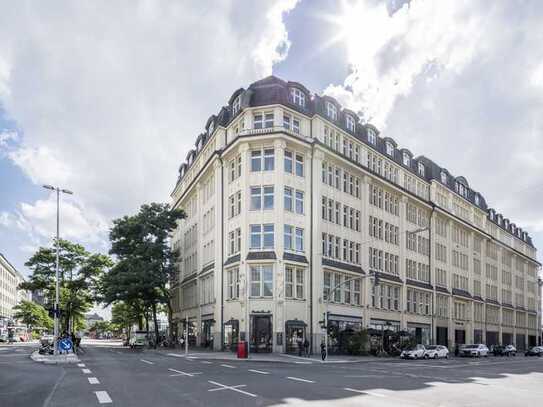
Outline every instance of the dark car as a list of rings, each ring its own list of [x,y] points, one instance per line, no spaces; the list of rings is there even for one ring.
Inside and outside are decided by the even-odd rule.
[[[543,354],[543,347],[539,346],[535,346],[529,349],[525,352],[525,356],[536,356],[541,357]]]
[[[506,350],[505,346],[498,345],[494,345],[491,347],[491,351],[494,356],[505,356],[506,354]]]

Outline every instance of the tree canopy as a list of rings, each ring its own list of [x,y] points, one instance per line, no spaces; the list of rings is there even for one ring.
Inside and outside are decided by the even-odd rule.
[[[112,266],[112,261],[108,256],[101,254],[91,254],[81,245],[60,238],[59,243],[60,306],[62,327],[68,332],[71,320],[76,325],[81,325],[84,318],[84,314],[90,310],[93,303],[97,298],[98,284],[101,280],[101,276],[107,268]],[[53,247],[42,247],[24,264],[33,271],[29,280],[20,284],[20,288],[31,291],[40,291],[44,294],[47,308],[53,308],[55,297],[56,249],[54,244]]]
[[[143,306],[152,310],[155,327],[155,335],[158,336],[158,325],[156,315],[158,304],[170,304],[170,296],[168,284],[175,272],[175,256],[170,247],[170,234],[177,226],[177,222],[185,216],[181,210],[172,210],[167,204],[151,203],[142,206],[137,214],[132,216],[127,216],[114,220],[110,233],[111,248],[110,253],[116,256],[117,262],[111,270],[103,276],[101,284],[102,301],[107,305],[121,301],[134,308]]]
[[[47,310],[42,306],[34,302],[30,301],[23,300],[17,305],[13,308],[15,312],[14,317],[22,322],[32,329],[35,328],[42,328],[51,329],[53,326],[53,320],[49,316]]]

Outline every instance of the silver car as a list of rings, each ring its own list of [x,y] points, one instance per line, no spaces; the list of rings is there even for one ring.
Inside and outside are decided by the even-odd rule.
[[[430,346],[426,346],[426,350],[424,356],[425,360],[430,358],[434,359],[443,358],[449,358],[449,351],[446,346],[438,345],[428,345]]]

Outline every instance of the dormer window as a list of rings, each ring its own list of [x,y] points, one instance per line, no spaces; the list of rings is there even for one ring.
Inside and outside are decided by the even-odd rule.
[[[494,213],[491,209],[491,211],[489,211],[489,216],[491,220],[494,220]]]
[[[327,102],[326,104],[327,112],[327,116],[332,120],[337,120],[337,109],[335,105],[330,102]]]
[[[376,143],[376,136],[375,132],[371,129],[367,129],[367,132],[368,142],[375,145]]]
[[[446,185],[447,183],[447,175],[443,170],[440,175],[441,177],[441,183]]]
[[[424,177],[425,175],[425,167],[423,163],[419,162],[418,165],[418,171],[419,175]]]
[[[480,195],[476,194],[474,200],[475,200],[475,204],[478,206],[480,205],[480,201],[479,196]]]
[[[502,220],[500,215],[497,216],[497,222],[499,226],[500,224],[500,227],[502,223],[501,220]]]
[[[211,122],[208,128],[208,136],[211,136],[213,134],[214,128],[214,122]]]
[[[232,106],[232,113],[235,117],[240,110],[241,108],[241,96],[239,96],[235,98],[235,99]]]
[[[394,147],[390,142],[386,142],[386,151],[387,155],[392,156],[393,156],[394,152]]]
[[[306,100],[304,92],[297,88],[290,88],[290,93],[291,101],[295,104],[301,107],[305,107]]]
[[[509,221],[508,220],[504,220],[504,224],[505,228],[508,228],[509,226]]]
[[[404,152],[403,155],[403,164],[408,167],[410,167],[410,157],[408,153],[406,152]]]
[[[355,122],[354,118],[350,115],[346,115],[346,126],[349,131],[354,132],[355,130]]]

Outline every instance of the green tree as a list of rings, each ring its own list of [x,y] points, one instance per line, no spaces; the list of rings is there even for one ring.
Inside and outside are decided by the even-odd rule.
[[[97,295],[98,284],[104,271],[113,264],[107,255],[89,253],[83,246],[60,238],[59,243],[59,265],[60,287],[59,295],[61,314],[61,327],[69,332],[70,320],[75,325],[81,325],[84,318],[84,314],[90,310]],[[24,264],[32,270],[32,274],[29,280],[20,284],[20,288],[32,291],[41,290],[44,294],[48,308],[52,308],[55,300],[56,250],[54,244],[53,247],[42,247]]]
[[[119,301],[113,305],[112,310],[112,317],[111,322],[116,326],[116,331],[120,331],[125,330],[129,339],[131,335],[131,329],[133,324],[137,323],[141,323],[141,306],[137,306],[125,303],[126,302]]]
[[[30,330],[37,328],[42,328],[51,329],[53,326],[53,320],[49,317],[48,313],[44,307],[34,302],[30,301],[23,300],[17,305],[13,308],[15,312],[14,314],[14,318],[18,319],[28,326]]]
[[[138,213],[133,216],[127,216],[114,220],[110,235],[111,247],[110,254],[116,255],[118,261],[112,269],[103,278],[101,287],[104,303],[109,304],[122,301],[132,306],[143,304],[145,308],[150,309],[155,327],[155,337],[158,337],[157,307],[161,304],[165,304],[168,308],[168,316],[171,324],[172,310],[169,283],[175,275],[175,262],[176,258],[170,247],[170,235],[177,226],[177,221],[185,217],[181,210],[173,210],[166,204],[152,203],[147,205],[142,205]]]

